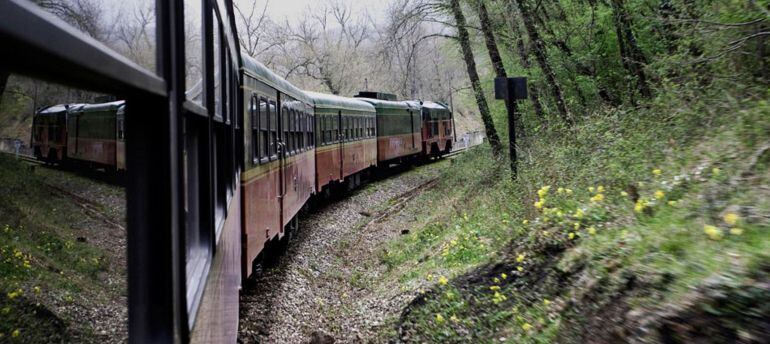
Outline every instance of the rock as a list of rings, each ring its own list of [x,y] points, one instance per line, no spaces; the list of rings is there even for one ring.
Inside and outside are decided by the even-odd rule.
[[[321,330],[317,330],[311,334],[310,343],[311,344],[331,344],[335,342],[335,340],[332,336],[325,332]]]

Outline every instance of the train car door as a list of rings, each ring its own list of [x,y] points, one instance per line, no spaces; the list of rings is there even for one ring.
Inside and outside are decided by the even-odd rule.
[[[344,144],[345,138],[343,133],[345,133],[345,124],[342,116],[341,111],[338,111],[337,118],[337,128],[340,128],[337,132],[338,148],[339,159],[340,163],[339,166],[339,177],[340,179],[344,178],[344,166],[345,162],[344,157]]]
[[[415,131],[414,115],[414,111],[410,109],[409,111],[410,117],[410,121],[411,129],[410,134],[412,142],[412,148],[414,149],[416,148],[416,144],[414,135]]]
[[[276,144],[278,150],[277,154],[278,162],[278,200],[279,216],[278,229],[280,234],[283,235],[284,228],[283,224],[284,224],[286,189],[286,174],[287,144],[286,146],[287,139],[286,134],[288,112],[283,111],[283,107],[281,107],[282,100],[279,95],[279,106],[277,106],[271,101],[271,107],[275,106],[277,125],[277,140]]]

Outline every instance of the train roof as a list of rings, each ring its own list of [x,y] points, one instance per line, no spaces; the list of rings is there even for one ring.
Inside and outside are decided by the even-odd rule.
[[[384,100],[369,98],[359,97],[361,98],[356,98],[371,104],[378,109],[384,108],[391,109],[402,109],[407,110],[417,108],[419,108],[419,103],[411,104],[407,101],[392,101]]]
[[[38,115],[55,114],[76,109],[77,108],[83,106],[83,104],[79,104],[59,104],[46,107],[40,109],[37,112]]]
[[[312,99],[315,106],[319,108],[333,109],[343,109],[356,111],[371,112],[373,113],[377,111],[374,106],[367,102],[352,98],[350,98],[334,95],[308,91],[304,92]]]
[[[85,104],[77,109],[75,111],[86,112],[109,111],[113,110],[117,110],[120,108],[125,106],[125,100],[121,100],[112,102],[95,104]]]
[[[429,101],[426,101],[422,103],[423,114],[431,119],[447,119],[451,118],[451,112],[447,106],[443,104]]]
[[[306,103],[311,104],[312,102],[310,98],[301,90],[273,72],[255,59],[249,56],[246,52],[241,52],[241,56],[243,64],[242,68],[245,73],[257,79],[282,92],[292,96]]]

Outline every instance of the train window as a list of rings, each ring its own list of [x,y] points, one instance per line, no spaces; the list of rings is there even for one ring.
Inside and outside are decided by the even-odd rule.
[[[290,149],[288,142],[289,119],[289,112],[286,107],[282,107],[280,115],[281,121],[281,127],[280,125],[281,133],[281,137],[280,141],[283,143],[284,155],[289,155]]]
[[[259,155],[260,159],[266,159],[270,154],[270,132],[269,107],[267,100],[264,98],[260,98],[259,105],[257,109],[258,113],[258,121],[260,126],[259,147]]]
[[[294,119],[294,131],[293,135],[294,145],[298,151],[305,148],[301,146],[300,137],[300,133],[301,123],[300,119],[299,114],[296,110],[292,110],[292,114]]]
[[[308,137],[309,141],[308,142],[309,145],[314,147],[316,143],[315,142],[315,136],[313,122],[314,124],[314,116],[310,114],[308,114],[308,129],[309,127]]]
[[[214,115],[218,117],[222,117],[222,97],[221,90],[222,84],[221,59],[221,35],[219,22],[215,19],[215,24],[212,28],[213,34],[213,61],[214,73],[213,77],[214,81]],[[216,14],[214,12],[214,18],[217,18]]]
[[[269,154],[271,159],[276,157],[277,153],[278,131],[278,120],[279,120],[275,102],[271,100],[268,107],[269,128],[270,132],[269,145]]]
[[[184,24],[185,36],[189,39],[184,43],[185,53],[185,78],[186,98],[190,101],[199,105],[205,106],[203,98],[204,94],[205,85],[203,85],[203,71],[202,28],[201,1],[184,1],[184,10],[186,14],[184,17],[185,25]]]
[[[251,125],[251,132],[252,154],[252,159],[255,164],[260,157],[261,157],[259,149],[260,143],[260,138],[258,108],[258,98],[256,95],[252,95],[250,99],[249,108],[249,113]]]
[[[309,131],[307,125],[307,116],[304,112],[300,112],[299,116],[300,120],[300,135],[301,147],[304,149],[308,148],[307,147],[307,132]]]

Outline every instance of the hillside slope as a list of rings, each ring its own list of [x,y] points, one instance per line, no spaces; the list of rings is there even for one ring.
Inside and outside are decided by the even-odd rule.
[[[405,288],[427,288],[407,307],[386,336],[405,342],[663,342],[671,343],[704,342],[765,343],[770,333],[766,319],[770,318],[770,161],[770,106],[761,96],[738,99],[713,95],[685,99],[660,97],[647,108],[608,109],[588,115],[575,129],[554,129],[529,138],[522,146],[521,175],[512,183],[505,163],[493,161],[486,146],[457,158],[438,186],[421,197],[426,207],[408,237],[391,242],[383,251],[382,260]]]

